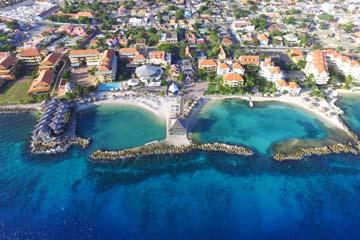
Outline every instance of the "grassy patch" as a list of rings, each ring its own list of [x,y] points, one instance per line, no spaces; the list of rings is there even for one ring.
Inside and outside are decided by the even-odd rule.
[[[30,78],[23,78],[18,80],[5,82],[3,86],[0,89],[0,105],[13,104],[27,103],[32,101],[32,98],[27,92],[33,80]]]

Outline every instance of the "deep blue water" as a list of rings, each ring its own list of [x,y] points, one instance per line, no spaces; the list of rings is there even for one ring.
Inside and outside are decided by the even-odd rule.
[[[127,108],[117,110],[106,107],[94,117],[95,109],[81,115],[81,127],[79,131],[82,135],[94,134],[94,146],[85,151],[75,148],[61,156],[33,156],[28,153],[28,142],[35,119],[30,114],[10,115],[0,115],[0,239],[343,239],[360,239],[360,163],[358,157],[347,155],[336,155],[295,162],[275,162],[260,152],[251,158],[216,154],[194,153],[178,156],[155,157],[144,159],[121,165],[96,165],[86,161],[90,151],[99,146],[123,147],[143,143],[143,138],[151,141],[154,129],[161,133],[153,138],[160,138],[163,127],[161,121],[146,113]],[[321,129],[311,118],[305,118],[313,132],[315,137],[322,136]],[[356,117],[360,110],[356,105],[350,110]],[[128,129],[135,129],[135,136],[126,136]],[[103,127],[100,131],[108,132],[105,136],[98,130],[99,125]],[[132,116],[130,120],[125,120],[125,116]],[[220,138],[222,133],[230,134],[226,131],[218,133]],[[240,129],[238,121],[234,128]],[[127,122],[125,130],[122,120]],[[115,129],[116,122],[121,125]],[[289,119],[292,124],[297,120]],[[291,109],[285,109],[292,115]],[[107,113],[102,118],[100,113]],[[281,137],[288,137],[284,132]]]

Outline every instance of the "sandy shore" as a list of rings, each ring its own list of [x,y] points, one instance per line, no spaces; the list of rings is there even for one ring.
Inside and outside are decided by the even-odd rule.
[[[164,100],[162,98],[160,101],[160,105],[156,107],[157,108],[151,106],[151,104],[146,104],[146,99],[140,98],[107,98],[109,99],[99,100],[94,102],[86,103],[78,103],[77,105],[77,109],[79,110],[83,110],[95,105],[112,104],[126,105],[138,107],[148,111],[156,115],[160,118],[166,120],[170,114],[169,111],[168,107],[164,104]]]
[[[252,96],[251,98],[254,103],[256,108],[256,102],[269,102],[273,101],[276,102],[280,102],[295,106],[303,109],[308,112],[312,114],[316,117],[329,128],[333,128],[334,127],[346,132],[346,133],[350,134],[349,130],[340,117],[336,115],[328,115],[321,111],[319,108],[312,106],[310,102],[305,101],[303,96],[292,96],[285,95],[277,97],[270,97]],[[245,100],[247,101],[249,99],[248,96],[212,96],[208,98],[215,100],[228,99],[235,98]],[[321,105],[321,101],[319,104]],[[326,100],[321,100],[324,101]]]

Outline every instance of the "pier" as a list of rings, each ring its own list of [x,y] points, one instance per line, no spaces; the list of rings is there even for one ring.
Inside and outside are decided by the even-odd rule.
[[[43,114],[42,115],[35,126],[32,134],[31,149],[32,153],[44,153],[51,154],[65,152],[71,145],[76,144],[84,148],[85,148],[90,144],[90,140],[77,137],[75,133],[76,129],[76,112],[74,111],[71,103],[54,99],[43,104],[42,109]]]

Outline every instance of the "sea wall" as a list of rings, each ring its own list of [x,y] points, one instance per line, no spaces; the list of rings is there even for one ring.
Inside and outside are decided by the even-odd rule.
[[[15,104],[13,105],[8,105],[0,106],[0,113],[18,113],[33,112],[38,111],[40,108],[41,104]]]
[[[71,140],[63,141],[56,142],[56,141],[46,143],[41,141],[32,141],[30,146],[31,150],[32,153],[37,154],[53,154],[62,153],[68,150],[69,147],[73,145],[77,145],[83,148],[83,149],[87,148],[90,144],[90,139],[85,139],[78,137],[76,138]]]
[[[290,153],[275,153],[273,157],[274,159],[278,161],[291,160],[300,160],[304,158],[304,157],[315,156],[319,156],[331,154],[347,153],[357,155],[359,154],[360,147],[360,143],[358,140],[358,142],[343,144],[344,143],[339,143],[321,147],[305,148],[303,148],[294,152]]]
[[[154,144],[130,149],[115,151],[98,150],[91,154],[90,159],[91,161],[100,162],[106,162],[118,160],[133,159],[139,157],[155,155],[174,154],[179,154],[186,153],[192,151],[223,152],[229,154],[249,156],[253,155],[253,151],[247,148],[237,145],[230,145],[222,143],[208,143],[206,144],[194,143],[187,145],[177,146],[171,145],[164,143]]]

